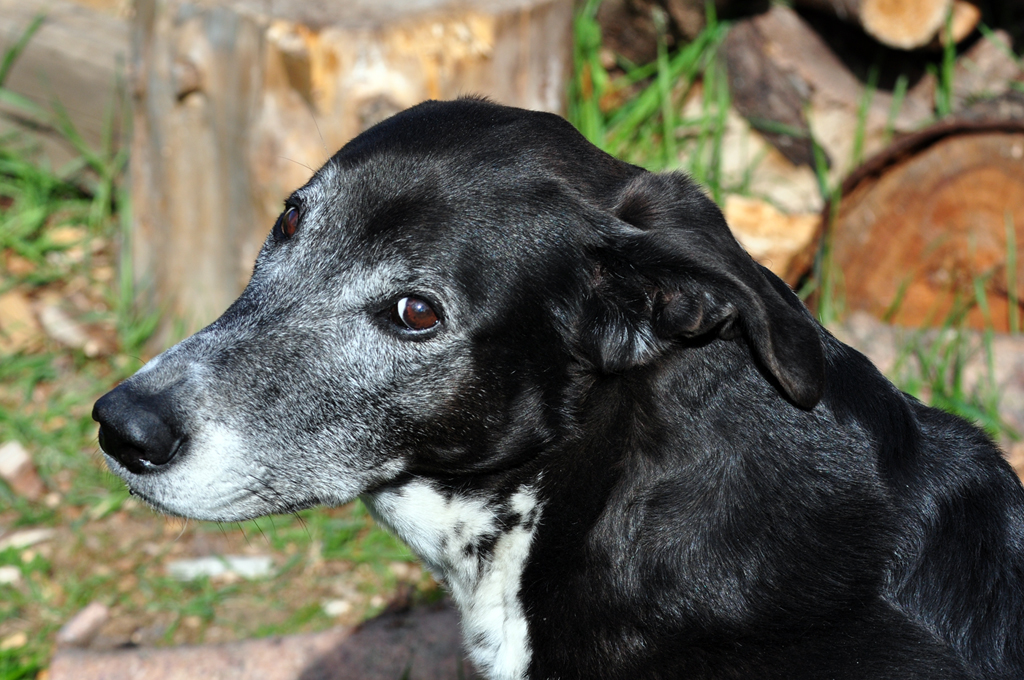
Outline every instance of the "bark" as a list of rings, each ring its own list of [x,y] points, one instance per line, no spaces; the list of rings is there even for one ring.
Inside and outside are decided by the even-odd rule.
[[[129,50],[129,29],[126,21],[111,13],[99,12],[68,0],[0,0],[0,55],[13,46],[37,16],[44,15],[45,20],[9,73],[5,87],[48,110],[57,101],[63,107],[83,139],[91,148],[100,149],[110,127],[110,111],[123,109],[123,87],[119,93],[119,80],[123,83]],[[14,130],[33,133],[40,141],[53,166],[60,167],[78,155],[56,131],[40,127],[17,106],[0,103],[0,135]],[[113,129],[118,140],[124,128],[118,120]]]

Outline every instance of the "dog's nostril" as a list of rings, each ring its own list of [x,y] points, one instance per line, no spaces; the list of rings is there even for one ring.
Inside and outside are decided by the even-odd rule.
[[[181,439],[167,421],[147,404],[147,399],[133,398],[127,386],[120,386],[96,402],[92,413],[93,419],[100,423],[99,434],[99,444],[102,449],[132,472],[140,474],[153,471],[158,467],[169,463],[180,449]]]

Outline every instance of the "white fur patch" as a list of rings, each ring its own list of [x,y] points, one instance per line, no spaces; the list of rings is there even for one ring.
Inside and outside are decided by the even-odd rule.
[[[526,618],[519,599],[520,582],[536,525],[537,501],[528,487],[522,487],[503,504],[482,496],[458,495],[448,498],[424,480],[414,482],[363,498],[375,517],[410,545],[440,581],[445,583],[461,613],[463,630],[470,659],[490,680],[517,680],[525,677],[532,657]],[[519,516],[519,524],[502,527],[500,517],[510,511]],[[493,540],[493,550],[480,553],[476,548]]]

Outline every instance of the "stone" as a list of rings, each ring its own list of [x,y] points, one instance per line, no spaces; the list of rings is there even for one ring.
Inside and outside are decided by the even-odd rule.
[[[254,579],[268,577],[273,573],[273,562],[271,556],[209,556],[198,558],[172,561],[167,566],[168,574],[179,581],[191,581],[202,577],[219,578],[225,577],[230,574],[247,579]]]
[[[45,489],[42,481],[27,450],[17,441],[10,441],[0,447],[0,478],[7,482],[14,493],[29,500],[36,501],[43,495]]]
[[[49,666],[49,680],[221,680],[383,680],[445,680],[479,678],[461,657],[461,637],[456,613],[445,604],[414,608],[403,612],[385,614],[356,627],[338,627],[319,633],[284,636],[215,645],[184,646],[175,648],[133,648],[102,652],[59,647]]]
[[[109,618],[111,612],[107,606],[99,602],[92,602],[80,611],[61,627],[56,636],[56,642],[58,646],[73,647],[84,647],[89,644]]]

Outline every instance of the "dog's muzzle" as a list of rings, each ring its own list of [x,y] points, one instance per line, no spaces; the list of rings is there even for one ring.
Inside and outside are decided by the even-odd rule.
[[[123,384],[99,399],[94,406],[91,417],[100,424],[99,441],[101,449],[131,472],[137,474],[156,472],[171,462],[181,447],[182,439],[177,425],[163,395],[140,395],[127,384]]]

